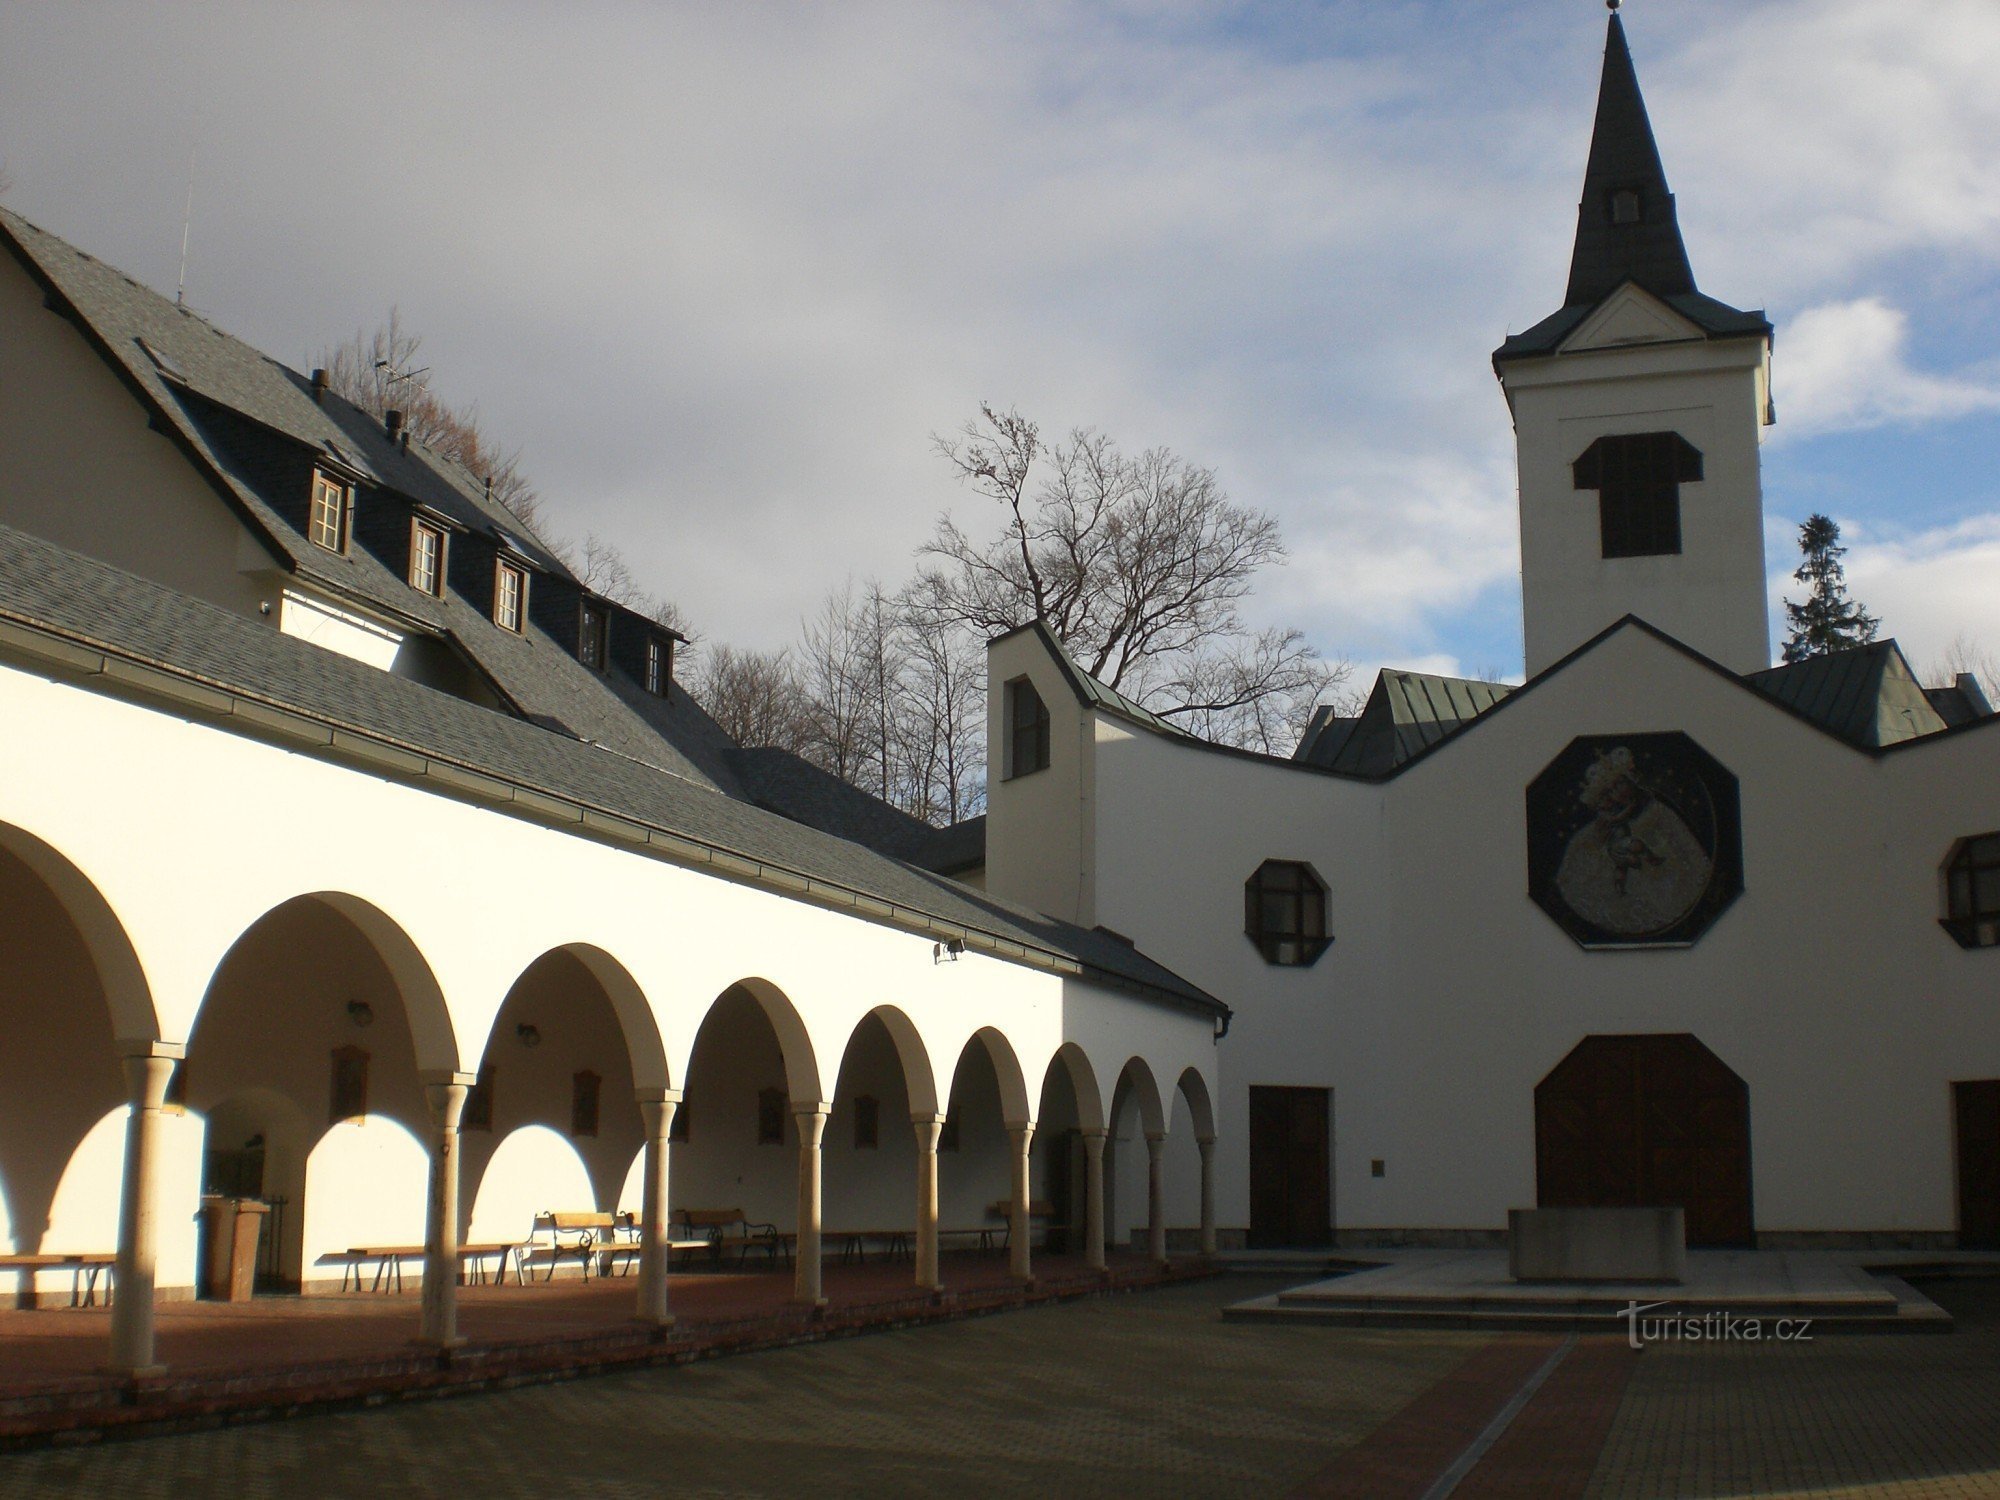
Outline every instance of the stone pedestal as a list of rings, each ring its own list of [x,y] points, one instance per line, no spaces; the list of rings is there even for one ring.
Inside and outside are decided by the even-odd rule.
[[[1510,1209],[1509,1213],[1509,1273],[1518,1281],[1588,1281],[1681,1282],[1686,1276],[1685,1210],[1675,1207]]]

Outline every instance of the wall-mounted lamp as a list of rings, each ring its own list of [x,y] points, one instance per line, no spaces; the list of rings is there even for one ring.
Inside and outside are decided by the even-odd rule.
[[[372,1024],[374,1017],[373,1007],[366,1001],[355,999],[347,1002],[345,1009],[350,1020],[357,1028],[364,1028]]]
[[[516,1036],[523,1047],[532,1048],[539,1046],[541,1039],[541,1033],[535,1025],[527,1023],[523,1023],[516,1026]]]
[[[956,962],[965,951],[966,944],[962,938],[955,938],[934,944],[934,964],[949,962]]]

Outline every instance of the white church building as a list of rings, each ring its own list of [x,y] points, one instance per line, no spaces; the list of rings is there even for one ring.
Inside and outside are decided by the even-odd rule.
[[[1497,349],[1493,364],[1516,428],[1527,680],[1519,687],[1384,671],[1357,718],[1320,717],[1290,761],[1193,740],[1083,674],[1046,630],[1029,626],[992,644],[987,888],[1083,925],[1110,927],[1235,1009],[1221,1052],[1219,1222],[1254,1245],[1349,1243],[1477,1244],[1500,1237],[1509,1207],[1683,1203],[1694,1245],[2000,1245],[2000,724],[1973,679],[1926,692],[1893,642],[1772,668],[1758,443],[1772,417],[1772,326],[1697,289],[1618,16],[1613,15],[1564,306]]]
[[[521,1238],[543,1210],[627,1211],[636,1235],[640,1316],[668,1318],[673,1214],[736,1210],[793,1238],[795,1296],[816,1302],[826,1236],[908,1227],[918,1286],[940,1286],[939,1243],[1002,1226],[1017,1276],[1046,1248],[1104,1264],[1105,1247],[1483,1242],[1525,1205],[1681,1203],[1694,1244],[2000,1243],[2000,722],[1972,682],[1926,691],[1893,643],[1771,668],[1758,444],[1771,415],[1771,325],[1697,291],[1618,18],[1613,18],[1565,305],[1494,354],[1518,438],[1527,682],[1517,687],[1385,671],[1358,718],[1322,715],[1289,761],[1197,742],[1086,675],[1037,623],[990,645],[990,806],[984,821],[933,830],[782,752],[732,744],[674,679],[674,633],[591,592],[480,481],[374,417],[20,217],[0,211],[0,1087],[0,1282],[24,1298],[67,1294],[67,1256],[116,1255],[115,1364],[151,1367],[153,1299],[192,1295],[203,1192],[271,1199],[266,1276],[304,1291],[339,1285],[353,1246],[407,1246],[424,1273],[424,1336],[450,1344],[460,1246]]]

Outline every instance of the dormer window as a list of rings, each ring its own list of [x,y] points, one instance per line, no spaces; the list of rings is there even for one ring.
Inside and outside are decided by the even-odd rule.
[[[602,605],[586,599],[581,603],[578,656],[583,665],[594,670],[603,670],[607,657],[608,635],[608,615]]]
[[[346,554],[351,523],[352,488],[316,468],[312,477],[312,491],[307,530],[310,541],[332,552]]]
[[[1641,196],[1637,190],[1628,188],[1614,191],[1610,200],[1611,220],[1614,225],[1637,225],[1641,220]]]
[[[1007,683],[1005,705],[1008,733],[1008,779],[1016,778],[1047,768],[1050,763],[1050,720],[1048,710],[1030,680],[1024,677]]]
[[[518,633],[522,631],[525,617],[528,582],[526,570],[514,564],[499,560],[496,565],[493,614],[494,622],[501,628]]]
[[[670,637],[653,635],[646,640],[644,683],[646,691],[656,696],[667,697],[672,674],[672,646]]]
[[[408,580],[412,587],[435,597],[441,597],[444,590],[446,534],[442,528],[420,520],[413,520],[412,527],[409,575]]]

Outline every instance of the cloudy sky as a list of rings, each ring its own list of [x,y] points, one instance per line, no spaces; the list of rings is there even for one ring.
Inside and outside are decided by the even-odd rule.
[[[652,590],[676,598],[709,637],[773,646],[843,577],[901,578],[941,507],[978,515],[928,448],[985,400],[1209,463],[1233,495],[1280,518],[1292,560],[1263,581],[1253,609],[1356,661],[1518,673],[1520,637],[1511,435],[1487,355],[1560,303],[1605,29],[1596,0],[1330,0],[1323,4],[1096,3],[129,5],[0,0],[0,153],[12,208],[171,295],[193,153],[188,301],[230,331],[298,366],[399,304],[448,398],[473,403],[549,497],[558,529],[614,537]],[[1974,0],[1628,0],[1628,29],[1703,290],[1776,321],[1778,424],[1764,450],[1774,598],[1787,583],[1796,522],[1815,508],[1841,521],[1855,590],[1924,668],[1960,637],[2000,654],[2000,4]]]

